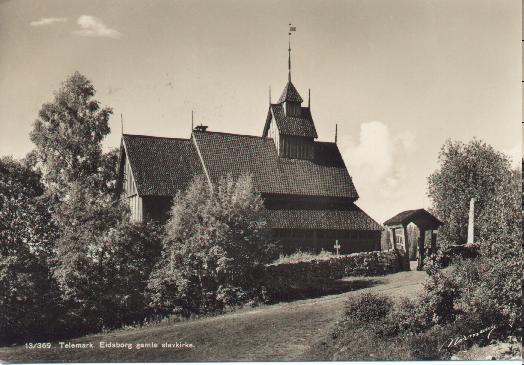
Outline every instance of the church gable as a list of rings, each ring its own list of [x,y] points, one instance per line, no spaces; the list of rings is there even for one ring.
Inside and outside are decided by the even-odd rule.
[[[191,141],[184,139],[168,138],[134,135],[124,135],[122,145],[123,152],[133,174],[137,195],[142,196],[174,196],[180,190],[186,188],[194,175],[203,173],[198,156]]]

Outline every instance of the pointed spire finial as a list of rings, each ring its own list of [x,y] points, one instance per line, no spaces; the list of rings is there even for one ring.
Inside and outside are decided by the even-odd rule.
[[[121,134],[123,137],[124,128],[123,117],[123,113],[121,113]]]
[[[338,124],[336,124],[335,127],[335,144],[337,144],[338,130]]]
[[[191,114],[191,133],[193,132],[194,126],[194,112],[192,109]]]
[[[292,32],[296,31],[296,27],[293,27],[291,23],[289,23],[288,42],[288,81],[291,82],[291,42],[290,44],[291,36]]]
[[[271,86],[269,86],[269,104],[271,105],[272,101],[271,98],[272,100],[271,95]]]
[[[291,47],[290,42],[291,36],[291,32],[289,32],[288,45],[288,81],[291,82]]]
[[[308,108],[310,108],[311,92],[310,87],[308,90]]]

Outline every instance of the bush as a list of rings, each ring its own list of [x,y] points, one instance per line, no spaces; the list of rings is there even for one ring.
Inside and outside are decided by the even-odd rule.
[[[399,302],[393,305],[388,314],[376,329],[375,332],[378,336],[385,338],[404,334],[411,335],[425,331],[431,326],[431,321],[432,315],[428,312],[427,308],[422,305],[420,299],[401,298]]]
[[[372,323],[384,319],[391,309],[393,302],[390,298],[382,295],[370,293],[366,293],[358,296],[350,296],[345,305],[345,313],[346,319],[363,323]]]
[[[202,177],[196,177],[188,189],[175,197],[171,213],[171,217],[167,224],[162,257],[149,281],[150,305],[154,310],[166,313],[178,311],[184,315],[209,313],[222,311],[225,307],[238,305],[258,298],[262,295],[263,269],[264,265],[274,260],[276,251],[269,241],[269,231],[266,225],[263,203],[260,195],[253,192],[252,178],[248,176],[242,176],[237,179],[228,176],[221,179],[211,190],[206,180]]]
[[[66,307],[64,322],[72,324],[76,334],[100,331],[104,328],[115,328],[125,324],[143,320],[148,310],[145,292],[150,273],[160,257],[162,230],[153,223],[141,224],[128,223],[126,207],[115,205],[110,201],[95,198],[83,192],[73,191],[69,200],[61,204],[61,236],[58,241],[58,263],[54,269],[54,275],[60,286],[62,299]]]
[[[516,333],[520,325],[520,318],[522,311],[520,304],[520,285],[516,285],[517,279],[521,276],[516,272],[512,273],[511,267],[508,265],[504,267],[498,266],[493,267],[495,264],[491,258],[483,257],[477,260],[465,260],[455,267],[453,271],[457,282],[464,288],[461,296],[457,301],[456,308],[462,313],[478,315],[478,323],[488,326],[492,324],[505,328],[510,332]],[[495,265],[503,264],[500,262]]]
[[[456,318],[456,312],[455,303],[461,294],[461,286],[456,281],[452,274],[444,274],[441,270],[436,270],[433,272],[429,271],[430,275],[428,280],[424,285],[424,293],[422,296],[420,304],[424,309],[425,312],[431,316],[430,321],[434,324],[443,324],[451,322]]]
[[[411,336],[407,338],[409,350],[414,360],[444,360],[449,357],[449,351],[441,346],[446,340],[446,334],[441,327],[434,327],[428,331]]]

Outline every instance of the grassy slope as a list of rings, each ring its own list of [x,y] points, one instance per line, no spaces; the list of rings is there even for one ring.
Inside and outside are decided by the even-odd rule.
[[[311,345],[327,335],[333,324],[341,318],[344,300],[347,296],[366,291],[385,292],[395,297],[402,296],[413,296],[420,287],[426,273],[412,271],[394,274],[385,277],[363,278],[348,278],[344,280],[367,280],[375,286],[343,294],[331,295],[316,299],[310,299],[261,307],[228,314],[222,316],[153,327],[117,331],[107,334],[101,334],[83,337],[72,341],[78,343],[92,342],[95,350],[64,350],[55,345],[49,350],[28,350],[21,346],[0,348],[0,360],[6,362],[29,362],[64,361],[68,362],[125,361],[209,361],[242,360],[310,360],[312,355],[309,351]],[[179,350],[174,349],[110,350],[97,348],[100,341],[140,343],[155,342],[160,344],[164,342],[183,342],[192,343],[195,348]]]

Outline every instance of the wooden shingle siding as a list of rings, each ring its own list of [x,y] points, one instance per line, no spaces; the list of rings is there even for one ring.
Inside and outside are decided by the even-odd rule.
[[[291,81],[288,81],[280,97],[277,102],[278,104],[291,101],[289,102],[294,102],[299,104],[303,102],[303,100],[298,91],[295,87]]]
[[[135,222],[142,222],[143,220],[143,208],[142,199],[139,195],[135,195],[128,198],[129,203],[131,211],[131,220]]]
[[[318,138],[317,132],[314,123],[310,110],[306,107],[301,107],[301,110],[299,116],[295,115],[286,115],[284,107],[282,104],[271,104],[270,109],[273,118],[278,128],[280,134],[314,138]],[[266,127],[264,135],[267,135],[267,129]]]
[[[268,222],[271,227],[281,229],[294,229],[305,230],[309,229],[330,230],[338,230],[351,231],[357,234],[362,231],[381,231],[382,227],[359,208],[353,204],[344,209],[296,209],[294,206],[293,209],[278,209],[268,210]],[[350,236],[354,239],[358,236]]]
[[[202,166],[194,146],[193,142],[187,139],[156,137],[124,134],[123,138],[125,143],[127,157],[132,167],[133,176],[136,182],[136,189],[139,196],[174,196],[177,192],[186,188],[194,176],[203,174]]]
[[[135,181],[134,180],[129,162],[130,161],[126,158],[125,164],[124,167],[124,175],[123,179],[124,185],[124,189],[123,189],[125,198],[126,197],[130,197],[137,194]]]
[[[208,173],[212,183],[216,183],[221,177],[230,174],[235,177],[244,174],[250,174],[253,178],[255,190],[261,193],[294,195],[312,197],[332,197],[358,199],[358,195],[341,157],[337,145],[323,142],[321,151],[328,151],[332,159],[327,164],[325,158],[315,152],[315,159],[309,160],[282,158],[278,156],[275,144],[271,139],[260,137],[214,132],[193,132],[194,141],[198,146],[205,168]]]
[[[140,222],[143,220],[143,216],[142,199],[137,193],[136,185],[129,160],[126,155],[125,157],[123,178],[122,182],[123,186],[122,190],[123,192],[123,198],[126,199],[130,209],[131,215],[131,220],[135,222]]]

